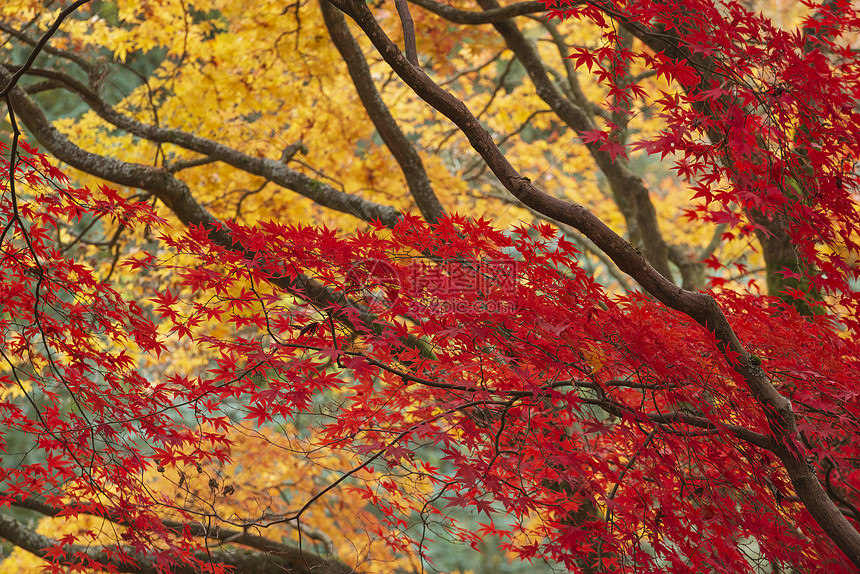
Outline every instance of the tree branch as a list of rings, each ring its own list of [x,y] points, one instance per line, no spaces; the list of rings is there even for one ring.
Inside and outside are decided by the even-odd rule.
[[[407,60],[414,66],[420,66],[417,53],[415,29],[413,20],[409,11],[407,0],[395,0],[395,4],[399,17],[400,17],[404,40],[404,52]]]
[[[544,2],[530,1],[520,2],[506,6],[480,12],[465,11],[431,0],[409,0],[413,3],[453,23],[471,25],[475,25],[500,22],[519,16],[545,12],[546,8]]]
[[[168,143],[205,155],[211,159],[226,163],[236,168],[269,180],[276,184],[307,197],[322,206],[357,217],[365,221],[378,220],[389,226],[394,225],[400,218],[400,212],[393,207],[375,203],[357,196],[335,190],[327,184],[295,171],[279,160],[249,156],[215,141],[178,130],[143,123],[118,112],[94,91],[65,73],[52,70],[34,70],[34,74],[60,81],[72,91],[80,96],[91,109],[107,122],[136,136],[158,143]],[[52,153],[73,166],[118,184],[139,187],[133,183],[122,181],[114,175],[115,171],[102,169],[97,173],[76,165],[52,149]],[[28,122],[45,123],[36,119],[36,113],[44,116],[34,103],[26,106],[16,102],[15,106],[27,126],[36,131]],[[83,152],[92,157],[87,165],[93,165],[97,155]],[[58,133],[53,139],[66,138]],[[67,140],[66,147],[73,145]]]
[[[127,547],[113,547],[109,550],[96,548],[89,545],[62,545],[57,541],[37,533],[19,521],[0,512],[0,537],[20,548],[50,562],[52,558],[51,548],[63,549],[65,563],[86,568],[103,565],[116,572],[143,574],[155,574],[164,572],[165,563],[148,558]],[[261,574],[282,574],[287,571],[296,574],[348,574],[356,571],[341,562],[324,559],[315,554],[297,548],[276,544],[265,551],[198,550],[193,554],[200,563],[216,563],[232,567],[238,572],[253,572]],[[200,571],[200,567],[188,564],[174,564],[170,571],[176,574],[195,574]],[[240,544],[239,539],[255,542],[255,536],[243,534],[229,542]],[[218,532],[199,534],[210,537]]]
[[[627,203],[633,208],[627,217],[636,223],[630,227],[637,229],[643,253],[651,265],[666,278],[672,280],[672,275],[668,261],[668,248],[660,231],[654,207],[650,199],[649,192],[642,179],[631,172],[619,161],[614,160],[608,152],[600,149],[600,144],[594,142],[585,145],[605,176],[619,204]],[[514,22],[506,20],[493,24],[510,49],[514,52],[525,68],[535,87],[537,93],[569,127],[581,135],[595,128],[591,114],[565,98],[546,73],[543,62],[534,46],[518,28]],[[490,10],[498,8],[496,0],[477,0],[483,9]]]
[[[161,523],[166,529],[176,533],[189,532],[194,536],[247,547],[269,555],[278,556],[291,561],[302,561],[315,572],[353,572],[352,568],[337,560],[325,558],[296,546],[283,543],[245,531],[218,527],[207,528],[200,522],[188,523],[170,520],[162,520]],[[53,517],[69,514],[69,508],[60,509],[33,498],[18,498],[11,502],[14,506],[34,511],[44,515]],[[109,512],[101,512],[98,516],[127,527],[134,527],[120,517]],[[96,516],[88,511],[84,513]],[[261,554],[260,558],[264,560],[265,556]]]
[[[394,156],[405,176],[412,195],[424,218],[430,223],[434,223],[444,216],[445,211],[434,192],[421,158],[410,141],[402,131],[375,86],[369,68],[360,47],[350,32],[342,13],[325,0],[321,0],[320,4],[326,26],[334,44],[346,64],[356,90],[369,116],[384,142]]]

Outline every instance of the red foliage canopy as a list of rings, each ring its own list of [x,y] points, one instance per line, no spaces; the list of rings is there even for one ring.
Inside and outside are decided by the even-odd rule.
[[[785,220],[806,274],[793,294],[814,308],[809,314],[778,298],[731,290],[708,293],[704,312],[684,305],[689,292],[656,289],[628,297],[609,296],[579,265],[576,250],[549,225],[500,231],[485,221],[451,216],[432,225],[408,214],[393,228],[378,226],[346,237],[327,229],[278,224],[191,226],[183,234],[161,233],[171,258],[142,254],[123,263],[134,270],[172,265],[182,291],[156,291],[145,300],[129,300],[54,245],[55,231],[89,215],[159,230],[162,223],[149,208],[109,190],[75,189],[43,154],[19,141],[20,157],[4,146],[0,286],[5,427],[27,434],[44,461],[3,467],[1,500],[10,504],[43,492],[47,503],[69,500],[65,512],[103,515],[128,525],[123,546],[110,547],[96,558],[75,546],[56,547],[45,556],[59,565],[71,560],[137,564],[143,554],[165,569],[180,564],[208,567],[190,531],[167,527],[157,513],[174,502],[146,488],[143,471],[230,457],[229,430],[240,412],[246,425],[264,425],[304,416],[320,436],[318,447],[352,454],[357,464],[333,484],[347,481],[397,529],[415,518],[438,522],[469,543],[488,533],[505,536],[507,547],[524,558],[548,557],[572,569],[648,572],[743,572],[756,560],[809,572],[846,572],[859,563],[860,422],[857,267],[858,61],[850,42],[860,23],[846,0],[817,6],[801,32],[785,33],[736,2],[685,1],[554,4],[550,16],[588,18],[603,27],[607,41],[599,55],[573,54],[579,65],[610,68],[613,61],[638,59],[684,89],[662,97],[668,127],[656,139],[634,144],[653,153],[677,155],[677,172],[691,180],[702,203],[689,217],[742,221],[740,233],[772,233],[768,223]],[[135,351],[163,358],[166,330],[212,354],[206,378],[143,368]],[[646,287],[654,271],[616,236],[595,235],[594,241]],[[463,531],[445,517],[451,505],[474,509],[490,518],[479,533]],[[619,21],[651,49],[632,53],[614,35]],[[636,87],[609,84],[616,101],[639,97]],[[212,322],[234,325],[234,337],[211,335]],[[439,469],[421,460],[425,450],[442,451]],[[506,514],[512,526],[495,526],[496,513]],[[343,4],[361,25],[360,10]]]

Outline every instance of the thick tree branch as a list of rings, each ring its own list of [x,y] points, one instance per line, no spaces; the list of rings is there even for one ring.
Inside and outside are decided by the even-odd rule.
[[[116,572],[143,574],[156,574],[164,571],[164,564],[141,555],[130,548],[106,550],[88,545],[61,545],[55,540],[37,533],[19,521],[0,512],[0,537],[30,553],[49,561],[52,557],[48,550],[57,546],[65,552],[65,562],[91,569],[95,564],[108,566]],[[193,556],[202,562],[221,564],[234,568],[236,572],[253,572],[261,574],[282,574],[287,571],[296,574],[347,574],[355,571],[343,563],[324,559],[315,554],[292,547],[276,546],[264,551],[230,550],[219,550],[195,551]],[[169,570],[176,574],[196,574],[200,568],[189,565],[175,565]],[[240,544],[241,536],[229,542]],[[124,555],[124,560],[117,557],[118,551]],[[249,535],[242,535],[246,538],[255,538]],[[279,551],[288,548],[288,553]]]
[[[434,83],[426,74],[410,65],[381,28],[366,5],[358,0],[331,0],[356,21],[386,61],[419,96],[458,125],[503,185],[523,203],[546,215],[576,228],[596,244],[625,272],[635,279],[653,296],[669,307],[688,315],[711,333],[724,357],[758,403],[767,419],[770,432],[778,445],[775,451],[782,461],[807,509],[826,533],[855,564],[860,566],[860,536],[827,495],[814,470],[807,464],[804,446],[796,440],[797,426],[790,402],[775,389],[762,369],[753,363],[714,299],[707,294],[691,292],[678,287],[652,267],[640,253],[581,205],[566,202],[546,194],[517,172],[495,145],[492,138],[462,102]]]
[[[635,175],[620,162],[613,159],[607,151],[601,150],[598,142],[585,145],[607,179],[618,204],[628,204],[631,208],[626,215],[629,226],[637,231],[630,238],[641,241],[642,252],[651,265],[665,277],[671,280],[672,276],[668,260],[668,248],[660,231],[654,207],[650,199],[648,190],[641,178]],[[534,46],[512,21],[503,21],[493,24],[508,46],[522,63],[533,83],[537,93],[569,127],[581,135],[595,128],[591,114],[564,97],[545,71],[543,62]],[[477,0],[484,10],[498,9],[498,3],[494,0]]]
[[[773,450],[775,442],[768,436],[751,430],[741,426],[725,423],[716,423],[702,416],[679,411],[664,413],[646,413],[647,418],[656,424],[667,424],[678,422],[691,426],[708,430],[714,432],[728,432],[740,440],[766,450]]]
[[[63,85],[61,83],[54,80],[46,80],[37,82],[24,86],[24,90],[29,94],[32,95],[47,91],[59,89],[63,89]]]
[[[409,0],[414,4],[434,13],[451,22],[459,24],[475,25],[499,22],[523,15],[541,13],[547,11],[544,2],[530,1],[520,2],[506,6],[480,12],[465,11],[431,0]]]
[[[118,112],[93,90],[66,74],[51,70],[36,70],[34,74],[59,81],[79,96],[103,119],[116,127],[152,142],[173,144],[188,150],[206,155],[210,159],[220,161],[251,174],[259,176],[302,195],[327,208],[357,217],[365,221],[378,220],[389,226],[395,224],[400,218],[400,212],[393,207],[375,203],[357,196],[335,190],[327,184],[293,170],[279,160],[249,156],[215,141],[175,129],[165,128],[141,122]],[[122,185],[137,186],[112,178],[110,170],[102,170],[98,177]],[[22,110],[18,110],[27,125],[29,116],[33,116],[33,112],[26,114]],[[55,153],[59,157],[74,167],[82,168]],[[16,110],[21,106],[15,103]]]
[[[524,207],[537,219],[548,222],[558,226],[561,231],[572,238],[577,245],[595,257],[607,270],[607,274],[617,281],[623,290],[627,292],[631,292],[631,286],[628,280],[611,259],[606,256],[591,240],[584,236],[577,230],[571,226],[560,222],[537,211],[527,206]],[[494,194],[492,197],[509,204],[516,205],[521,205],[516,199],[509,196],[503,197]]]
[[[434,192],[420,156],[412,144],[400,128],[375,86],[369,68],[360,47],[350,32],[342,13],[329,4],[327,0],[322,0],[320,4],[325,22],[333,42],[345,62],[358,94],[369,116],[384,142],[394,156],[405,176],[411,193],[424,218],[430,223],[434,223],[444,215],[444,209]]]
[[[161,524],[167,530],[178,533],[188,532],[194,536],[250,548],[261,552],[260,559],[265,559],[265,555],[274,555],[293,562],[302,561],[314,572],[353,572],[352,568],[337,560],[322,557],[314,553],[289,544],[284,544],[280,542],[244,531],[218,527],[207,528],[200,522],[188,523],[170,520],[162,520]],[[18,498],[12,504],[18,507],[38,512],[46,516],[57,516],[68,513],[68,508],[61,509],[32,498]],[[120,525],[133,527],[120,517],[108,512],[101,512],[99,516]]]
[[[678,423],[705,430],[712,434],[729,433],[738,439],[773,453],[778,446],[772,437],[735,424],[713,421],[701,415],[683,411],[653,412],[642,412],[623,404],[603,398],[597,399],[581,399],[584,403],[601,408],[608,414],[619,417],[644,418],[657,425],[670,425]]]

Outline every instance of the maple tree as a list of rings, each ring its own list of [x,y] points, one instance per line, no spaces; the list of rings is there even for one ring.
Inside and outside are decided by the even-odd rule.
[[[847,0],[808,4],[781,24],[761,6],[707,1],[444,3],[427,0],[372,6],[354,0],[248,6],[210,0],[168,7],[157,1],[107,4],[87,15],[80,0],[51,15],[39,1],[19,0],[0,7],[0,29],[12,46],[30,46],[0,66],[0,87],[12,135],[2,146],[3,374],[2,504],[54,517],[49,536],[0,511],[0,538],[45,560],[49,567],[133,571],[392,571],[425,568],[429,539],[443,534],[473,545],[492,534],[511,555],[587,572],[853,571],[860,566],[858,428],[858,113],[857,13]],[[104,92],[114,66],[145,50],[161,50],[158,65],[132,92],[114,102]],[[79,117],[49,120],[41,94],[56,89],[76,95],[90,110]],[[454,215],[471,209],[506,218],[527,213],[538,222],[503,227],[491,219]],[[483,524],[475,532],[450,517],[456,507],[477,512]],[[615,204],[586,207],[572,199],[598,192],[602,184]],[[669,212],[653,186],[661,187],[682,207]],[[274,154],[269,133],[274,130],[290,143]],[[689,221],[692,236],[666,224],[674,217]],[[286,189],[311,201],[297,206],[282,197]],[[193,97],[207,118],[183,113]],[[596,281],[594,261],[613,285]],[[92,241],[93,228],[112,239]]]

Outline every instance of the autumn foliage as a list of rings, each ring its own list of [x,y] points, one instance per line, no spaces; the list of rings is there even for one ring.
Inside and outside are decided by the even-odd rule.
[[[0,86],[12,132],[0,149],[0,231],[2,465],[0,503],[53,517],[52,533],[40,534],[2,510],[0,538],[46,560],[47,567],[123,571],[422,571],[434,538],[449,538],[474,546],[491,535],[511,557],[583,572],[852,572],[860,565],[860,334],[858,178],[858,15],[847,1],[811,5],[796,27],[782,27],[741,3],[708,0],[564,3],[462,6],[415,2],[415,46],[404,13],[345,0],[313,8],[315,27],[326,27],[362,95],[357,53],[379,51],[374,67],[399,78],[404,100],[388,107],[435,109],[421,138],[437,139],[442,115],[478,167],[448,171],[419,144],[434,177],[416,169],[408,146],[369,97],[361,100],[407,181],[389,179],[371,138],[341,174],[375,190],[370,199],[324,186],[314,169],[288,167],[306,142],[300,140],[275,161],[185,125],[165,127],[111,105],[91,85],[36,66],[31,73],[76,92],[94,113],[80,118],[75,137],[57,133],[21,82],[31,64],[0,64]],[[440,78],[458,73],[433,59],[474,41],[501,43],[516,55],[544,107],[573,132],[615,193],[630,242],[561,192],[555,196],[511,166],[525,142],[504,148]],[[512,17],[528,12],[554,24],[587,26],[594,41],[570,46],[567,63],[593,76],[602,104],[583,124],[584,100],[556,91]],[[715,245],[743,246],[763,266],[756,276],[726,250],[677,249],[661,237],[646,183],[628,170],[636,157],[660,159],[686,199],[682,219],[714,233]],[[492,172],[499,186],[540,218],[503,227],[494,218],[460,214],[480,205],[432,190],[473,170]],[[341,226],[299,217],[280,203],[268,212],[255,196],[271,182],[359,219]],[[159,3],[146,2],[125,29],[95,20],[89,33],[122,61],[129,46],[142,50]],[[188,46],[242,37],[218,33],[231,3],[200,3],[188,17]],[[251,176],[265,180],[259,190],[243,195],[232,214],[196,190]],[[128,137],[129,160],[116,159],[99,147],[122,130],[154,145],[159,165],[144,163],[145,147]],[[93,225],[124,235],[107,253],[83,242]],[[639,285],[628,291],[588,270],[594,251],[610,271]],[[444,18],[473,18],[495,27],[446,35]],[[183,58],[168,53],[161,72],[182,91]],[[626,131],[643,107],[655,108],[659,126]],[[407,184],[415,206],[373,203]],[[88,36],[68,34],[57,49],[78,55]],[[529,145],[560,137],[539,124]],[[456,518],[477,514],[477,530]],[[413,49],[426,65],[424,72],[410,60]],[[58,160],[83,173],[75,181]],[[88,177],[114,182],[86,186]],[[247,199],[255,216],[240,213]]]

